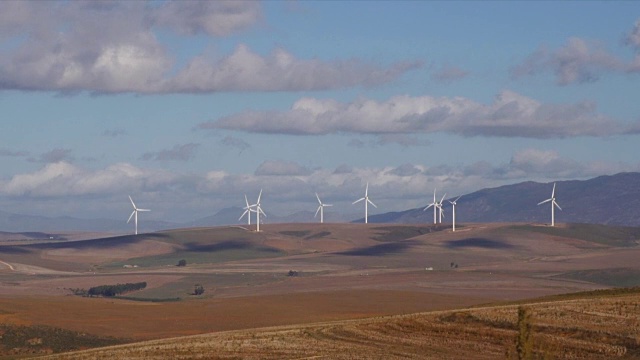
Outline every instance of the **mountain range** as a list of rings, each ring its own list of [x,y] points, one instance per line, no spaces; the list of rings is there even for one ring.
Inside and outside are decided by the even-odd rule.
[[[556,181],[556,200],[562,209],[556,212],[556,222],[607,224],[615,225],[640,226],[640,173],[622,173],[614,175],[597,177],[587,180]],[[524,222],[549,223],[551,214],[549,202],[538,207],[538,203],[549,198],[551,194],[553,183],[541,183],[529,181],[493,188],[487,188],[462,196],[456,207],[456,223],[473,222]],[[130,232],[132,226],[124,221],[109,219],[81,219],[70,217],[49,217],[13,214],[0,210],[0,231],[13,232],[38,231],[90,231],[120,233]],[[241,223],[237,220],[243,209],[238,207],[223,208],[213,215],[185,223],[176,223],[148,220],[141,223],[141,231],[154,231],[175,228],[229,225]],[[422,211],[425,206],[398,212],[391,212],[369,216],[369,223],[430,223],[433,218],[432,210]],[[314,222],[313,211],[301,211],[285,216],[278,216],[271,214],[265,219],[266,223]],[[327,221],[332,222],[347,222],[357,218],[352,214],[336,214],[331,214]],[[451,222],[451,206],[448,201],[456,198],[449,198],[444,201],[444,222]],[[363,222],[362,218],[353,222]]]
[[[556,181],[555,199],[562,209],[555,212],[555,221],[562,223],[583,223],[640,226],[640,173],[622,173],[614,175],[597,177],[587,180]],[[537,204],[551,197],[553,183],[540,183],[528,181],[511,185],[484,189],[464,195],[457,201],[456,212],[456,222],[518,222],[551,223],[551,203]],[[388,223],[421,223],[433,221],[433,213],[431,208],[424,212],[422,207],[403,211],[369,216],[369,222]],[[446,222],[451,222],[451,202],[456,198],[449,198],[444,201]]]

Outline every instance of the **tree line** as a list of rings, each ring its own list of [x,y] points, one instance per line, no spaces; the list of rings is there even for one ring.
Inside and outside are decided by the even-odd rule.
[[[139,282],[137,283],[130,283],[111,285],[104,285],[93,287],[91,287],[88,291],[84,292],[84,290],[80,291],[74,291],[75,294],[89,296],[91,297],[96,296],[112,297],[121,294],[146,288],[147,284],[146,282]]]

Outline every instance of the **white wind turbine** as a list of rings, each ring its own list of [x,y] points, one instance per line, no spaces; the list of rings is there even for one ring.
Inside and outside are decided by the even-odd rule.
[[[368,204],[370,204],[377,208],[377,206],[369,199],[368,194],[368,182],[367,182],[365,190],[365,196],[353,202],[352,204],[355,204],[361,201],[364,201],[365,205],[365,223],[368,223]]]
[[[317,193],[316,194],[316,195],[319,205],[317,210],[314,216],[315,218],[318,214],[319,211],[320,213],[320,223],[323,223],[323,208],[333,206],[332,204],[323,204],[320,199]]]
[[[549,202],[551,202],[551,227],[555,226],[555,211],[554,207],[556,207],[560,210],[562,210],[560,206],[557,203],[555,197],[555,189],[556,183],[554,183],[551,198],[550,198],[539,203],[537,204],[540,205]]]
[[[251,213],[253,210],[254,205],[249,205],[249,203],[246,194],[245,195],[245,203],[246,205],[243,209],[245,210],[241,216],[238,220],[240,220],[246,215],[247,215],[248,225],[251,225],[250,216],[251,218]]]
[[[441,199],[440,202],[437,203],[437,207],[439,211],[439,223],[442,223],[443,213],[443,201],[446,195],[446,192]]]
[[[455,220],[456,222],[455,208],[457,204],[457,202],[461,197],[463,195],[461,195],[453,201],[449,201],[452,206],[452,231],[456,232],[455,231]]]
[[[250,209],[250,212],[255,212],[256,214],[256,232],[260,232],[260,214],[261,214],[266,217],[266,215],[262,210],[260,201],[261,199],[262,189],[261,189],[257,200],[255,204],[251,205],[250,208],[252,207],[256,209]]]
[[[128,223],[129,223],[133,216],[135,218],[134,223],[135,221],[135,235],[139,234],[138,233],[138,212],[147,212],[152,210],[146,209],[141,209],[137,208],[130,195],[129,198],[134,209],[129,218],[127,222]]]
[[[433,202],[423,209],[423,211],[425,211],[431,207],[433,207],[434,211],[434,224],[438,223],[437,222],[437,209],[439,205],[439,204],[436,199],[436,189],[434,189]]]

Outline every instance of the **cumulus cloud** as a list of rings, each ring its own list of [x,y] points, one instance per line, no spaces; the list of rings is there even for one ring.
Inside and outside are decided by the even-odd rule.
[[[187,61],[181,69],[157,34],[159,30],[175,32],[188,36],[204,34],[208,36],[223,36],[249,27],[261,17],[260,3],[252,1],[184,1],[166,2],[154,7],[142,2],[95,2],[91,1],[31,2],[0,1],[0,35],[18,45],[9,48],[0,59],[0,89],[67,92],[116,93],[126,92],[149,93],[190,93],[245,90],[254,91],[316,90],[361,86],[371,86],[386,83],[421,65],[414,62],[400,63],[384,66],[364,62],[356,59],[331,61],[300,59],[281,48],[265,56],[255,53],[245,45],[239,45],[230,55],[212,59],[202,54]]]
[[[142,188],[150,190],[156,190],[164,185],[176,182],[178,176],[159,170],[142,169],[126,163],[114,164],[104,169],[91,171],[63,161],[48,164],[35,172],[15,175],[8,181],[0,182],[0,193],[13,196],[46,197],[94,194],[100,194],[121,192],[125,190]]]
[[[303,176],[308,175],[312,172],[305,167],[294,162],[286,161],[265,161],[255,170],[255,175],[260,176]]]
[[[634,27],[628,35],[626,39],[626,44],[632,47],[637,51],[640,50],[640,20],[637,20],[634,26]]]
[[[247,91],[251,90],[270,91],[321,90],[358,86],[373,86],[390,82],[410,70],[420,67],[422,63],[414,62],[398,63],[386,68],[367,63],[356,59],[328,62],[316,59],[310,60],[299,59],[283,49],[277,49],[267,56],[262,56],[252,51],[245,45],[239,45],[232,54],[218,61],[206,57],[202,55],[195,58],[170,81],[169,87],[176,91],[193,93],[217,91]]]
[[[149,152],[144,154],[139,158],[142,160],[165,161],[181,161],[185,162],[190,160],[194,158],[196,150],[198,149],[200,145],[195,143],[187,143],[189,144],[176,145],[170,149],[161,150],[157,152]]]
[[[289,111],[248,111],[200,124],[199,129],[226,129],[258,133],[273,133],[299,135],[319,135],[337,133],[381,134],[410,134],[444,132],[467,136],[488,136],[542,138],[561,138],[577,136],[603,136],[625,133],[628,129],[610,118],[598,113],[594,102],[583,102],[571,104],[546,104],[511,91],[504,91],[497,95],[493,103],[487,105],[462,97],[423,97],[398,96],[382,101],[360,98],[348,104],[329,99],[303,98],[295,102]]]

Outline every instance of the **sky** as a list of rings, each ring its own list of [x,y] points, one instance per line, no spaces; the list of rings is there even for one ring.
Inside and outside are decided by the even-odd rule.
[[[324,213],[329,222],[332,214],[365,212],[351,202],[363,196],[366,183],[376,208],[369,208],[372,214],[410,209],[431,203],[433,190],[451,197],[489,187],[528,181],[553,182],[640,170],[640,4],[636,2],[376,1],[202,1],[1,1],[0,12],[0,211],[40,216],[127,219],[131,211],[128,195],[141,207],[152,209],[144,218],[185,223],[233,206],[244,206],[245,193],[252,202],[263,188],[262,207],[267,216],[317,210],[316,194],[333,206]]]

